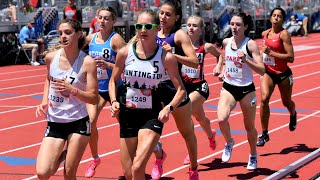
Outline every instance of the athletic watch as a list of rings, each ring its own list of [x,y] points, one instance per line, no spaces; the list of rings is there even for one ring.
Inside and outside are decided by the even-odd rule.
[[[172,107],[169,103],[166,107],[170,110],[171,113],[173,110],[173,105]]]

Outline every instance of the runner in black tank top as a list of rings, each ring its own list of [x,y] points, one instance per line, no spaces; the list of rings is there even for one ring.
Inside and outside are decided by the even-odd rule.
[[[169,52],[173,52],[179,64],[179,69],[181,69],[182,64],[195,68],[198,66],[198,61],[190,40],[186,32],[180,30],[182,14],[181,2],[174,0],[166,0],[160,7],[159,14],[160,22],[162,26],[161,30],[158,33],[157,42],[162,45],[163,49]],[[178,129],[184,139],[187,146],[190,157],[190,162],[189,179],[199,179],[198,174],[197,165],[197,145],[196,138],[194,132],[194,128],[193,123],[191,118],[192,114],[191,103],[187,96],[183,103],[178,108],[174,109],[172,114],[175,120]],[[163,162],[166,156],[165,152],[163,150],[160,142],[159,142],[155,151],[156,160],[151,175],[153,179],[159,179],[163,172]],[[163,89],[165,89],[167,97],[163,97],[165,104],[169,100],[173,93],[168,93],[168,91],[174,92],[170,81],[165,81],[161,84]]]

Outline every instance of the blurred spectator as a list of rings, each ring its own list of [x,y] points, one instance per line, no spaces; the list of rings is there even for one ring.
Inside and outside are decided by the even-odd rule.
[[[128,11],[128,5],[127,0],[122,0],[121,2],[123,15],[127,15]]]
[[[98,13],[100,9],[99,7],[96,11],[96,15],[91,21],[89,29],[89,33],[87,34],[90,34],[95,33],[99,31],[99,26],[98,17]]]
[[[308,17],[304,16],[303,14],[297,13],[295,15],[295,19],[299,19],[297,20],[302,21],[302,26],[303,30],[302,28],[304,35],[304,36],[308,36],[307,26],[308,24]]]
[[[38,62],[36,61],[38,53],[42,53],[44,50],[44,40],[41,38],[37,39],[35,32],[34,25],[35,23],[33,19],[29,21],[28,24],[21,29],[19,35],[19,41],[22,46],[22,48],[27,49],[32,49],[31,65],[36,66],[40,65],[41,64],[39,63],[44,64],[44,63],[41,59],[40,63]]]
[[[290,21],[285,24],[284,27],[287,29],[291,36],[297,36],[301,30],[300,31],[302,23],[302,22],[296,19],[294,15],[293,14],[290,18]]]
[[[160,5],[160,0],[154,0],[154,5],[155,7],[159,7]]]
[[[9,6],[6,8],[0,11],[0,20],[3,21],[9,20],[15,22],[17,22],[16,13],[16,9],[17,9],[16,7],[17,1],[13,0],[15,1],[9,2]]]
[[[81,10],[77,9],[76,5],[75,4],[75,0],[68,0],[68,6],[67,4],[63,10],[63,18],[66,19],[71,19],[78,20],[82,25],[82,14]]]

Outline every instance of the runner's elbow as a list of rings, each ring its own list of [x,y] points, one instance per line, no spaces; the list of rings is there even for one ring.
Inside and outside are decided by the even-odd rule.
[[[290,56],[288,59],[289,64],[290,63],[293,63],[294,61],[294,56]]]

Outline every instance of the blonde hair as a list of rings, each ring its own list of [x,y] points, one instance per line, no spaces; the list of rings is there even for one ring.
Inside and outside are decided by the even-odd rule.
[[[201,17],[197,15],[193,15],[191,16],[187,19],[187,23],[189,19],[193,18],[194,19],[198,19],[199,20],[199,24],[201,29],[204,29],[205,25],[205,23],[202,17]]]
[[[138,15],[137,20],[141,14],[147,14],[151,16],[153,18],[152,23],[157,24],[159,25],[160,23],[160,21],[158,17],[156,12],[152,10],[147,9],[147,10],[140,11],[142,12]],[[137,33],[129,40],[128,44],[132,44],[139,41],[139,37],[138,37]]]
[[[129,41],[127,44],[134,44],[134,43],[139,41],[139,38],[137,34],[135,34]]]
[[[201,33],[199,39],[201,42],[204,42],[205,26],[205,23],[202,17],[197,15],[193,15],[191,16],[187,19],[187,23],[189,19],[195,19],[199,20],[199,26],[201,29]]]

